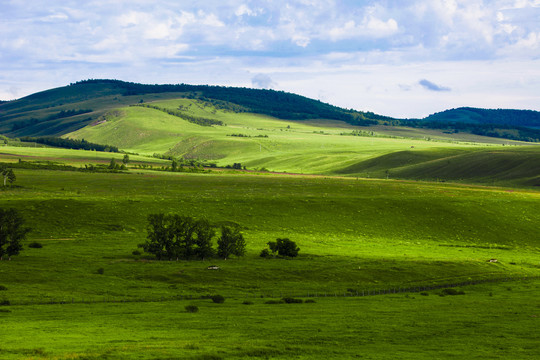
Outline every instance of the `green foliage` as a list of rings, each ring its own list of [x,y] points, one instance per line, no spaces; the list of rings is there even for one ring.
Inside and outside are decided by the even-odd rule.
[[[0,291],[6,291],[7,289],[7,287],[3,285],[0,285]]]
[[[217,294],[219,295],[214,295],[210,297],[213,302],[216,303],[220,304],[225,302],[225,298],[221,295]]]
[[[88,150],[108,152],[120,152],[116,146],[96,144],[96,143],[89,142],[84,139],[75,139],[56,137],[47,136],[45,137],[20,137],[21,141],[28,142],[38,143],[60,148]]]
[[[27,234],[31,229],[23,226],[25,221],[16,209],[11,208],[7,210],[0,208],[0,259],[1,261],[6,254],[10,260],[11,256],[18,255],[23,248],[22,243],[26,237]]]
[[[453,288],[447,288],[442,290],[440,295],[442,296],[451,295],[463,295],[466,293],[462,290],[458,290]]]
[[[197,313],[199,310],[198,306],[190,304],[191,305],[187,305],[184,307],[186,312],[191,313]]]
[[[130,159],[128,154],[125,154],[122,160],[123,164],[126,165],[129,163]]]
[[[41,248],[44,246],[41,243],[37,242],[32,242],[27,246],[30,248]]]
[[[7,186],[8,181],[11,186],[16,179],[16,175],[14,174],[13,169],[2,166],[0,166],[0,173],[3,177],[3,185],[4,187]]]
[[[261,250],[261,251],[259,256],[263,258],[269,258],[271,255],[268,249],[264,248],[266,249]]]
[[[174,214],[167,215],[161,213],[148,215],[147,241],[139,245],[144,251],[155,255],[159,260],[166,259],[190,259],[194,258],[203,259],[213,255],[212,240],[215,235],[215,231],[209,222],[205,218],[197,220],[191,217]]]
[[[103,275],[104,273],[104,268],[98,268],[96,271],[97,274]]]
[[[245,255],[246,247],[246,243],[244,238],[240,231],[237,227],[221,226],[221,235],[217,242],[218,246],[217,255],[225,259],[233,255],[240,257]]]
[[[301,299],[290,297],[286,297],[282,298],[282,300],[283,302],[288,304],[297,303],[303,303],[303,300]]]
[[[279,238],[274,242],[268,242],[267,244],[269,247],[271,252],[275,255],[276,253],[280,256],[287,257],[294,257],[298,256],[299,249],[294,241],[287,238]],[[262,256],[262,252],[261,254],[262,258],[267,256]]]

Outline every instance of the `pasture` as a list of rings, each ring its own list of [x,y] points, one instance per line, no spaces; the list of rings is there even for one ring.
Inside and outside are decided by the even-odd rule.
[[[11,303],[0,307],[0,359],[126,359],[344,358],[461,358],[465,357],[530,358],[537,356],[539,307],[533,300],[539,295],[540,243],[537,235],[540,222],[540,194],[533,190],[431,182],[323,176],[232,173],[189,174],[151,171],[131,168],[127,173],[101,173],[23,169],[16,169],[16,186],[0,191],[0,207],[18,209],[32,229],[21,255],[0,263],[0,301]],[[151,256],[132,254],[146,237],[146,216],[158,212],[204,217],[217,226],[238,224],[248,244],[246,257],[197,261],[155,261]],[[113,154],[55,149],[3,148],[10,162],[23,155],[72,164],[107,162]],[[530,280],[489,283],[463,287],[465,295],[440,297],[441,288],[421,294],[408,292],[364,297],[351,296],[366,291],[435,286],[513,277]],[[259,252],[279,236],[295,240],[301,249],[298,259],[260,259]],[[307,298],[308,294],[316,303],[290,304],[266,304],[268,300],[289,296]],[[226,298],[225,304],[214,304],[203,296],[221,294]],[[158,167],[164,160],[133,156],[134,161],[149,161]],[[190,314],[183,309],[188,304],[198,305],[199,313]],[[28,248],[29,242],[40,242],[43,248]],[[220,271],[206,270],[209,265],[219,265]]]

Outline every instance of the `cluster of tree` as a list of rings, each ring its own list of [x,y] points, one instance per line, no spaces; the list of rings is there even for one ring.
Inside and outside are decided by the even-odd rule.
[[[127,166],[126,166],[129,161],[129,157],[128,157],[126,162],[126,157],[125,156],[121,164],[117,163],[115,159],[113,158],[112,157],[107,168],[110,170],[127,170]]]
[[[298,256],[299,250],[300,250],[295,242],[287,238],[279,238],[275,241],[271,241],[267,243],[269,248],[266,248],[261,251],[260,256],[266,258],[271,256],[275,257],[278,255],[284,257],[294,257]]]
[[[242,257],[245,253],[245,240],[237,227],[221,226],[221,234],[217,242],[217,252],[213,247],[212,243],[216,233],[215,228],[205,219],[197,219],[187,216],[183,216],[176,214],[160,214],[151,214],[148,216],[147,237],[147,242],[138,245],[146,252],[155,255],[159,260],[166,259],[172,260],[175,259],[204,259],[217,255],[225,259],[233,255]]]
[[[230,169],[234,169],[239,170],[244,169],[245,171],[246,167],[241,165],[241,163],[235,163],[232,165],[226,165],[225,168]]]
[[[139,104],[136,106],[140,106],[150,108],[164,112],[170,115],[175,116],[192,123],[202,126],[208,126],[217,125],[222,126],[224,122],[217,120],[200,117],[192,116],[182,111],[175,110],[163,108],[155,105],[143,104]]]
[[[234,133],[233,134],[229,134],[226,136],[236,137],[240,137],[251,138],[252,136],[250,135],[239,133],[238,134]],[[268,135],[264,134],[260,134],[253,137],[260,138],[268,138]]]
[[[0,260],[3,260],[4,256],[8,256],[8,259],[11,260],[11,256],[18,255],[22,248],[22,241],[25,240],[27,234],[30,230],[30,228],[24,226],[24,218],[20,215],[16,209],[10,209],[6,210],[0,208]]]
[[[103,145],[90,142],[83,139],[79,140],[75,139],[64,138],[48,136],[46,137],[21,137],[20,140],[27,142],[33,142],[61,148],[74,149],[90,150],[108,152],[119,152],[118,148],[114,146],[108,145]]]

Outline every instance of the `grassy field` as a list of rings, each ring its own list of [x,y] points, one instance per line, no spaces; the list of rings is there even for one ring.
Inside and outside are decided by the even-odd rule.
[[[376,359],[485,359],[532,359],[540,356],[538,326],[540,311],[538,303],[530,300],[540,296],[540,284],[532,282],[517,283],[463,288],[465,295],[439,297],[437,293],[388,295],[360,298],[317,298],[315,303],[268,305],[261,299],[252,301],[253,305],[242,305],[243,299],[227,299],[224,304],[214,304],[208,300],[122,304],[77,304],[10,307],[11,313],[0,313],[0,332],[3,341],[0,347],[0,358],[5,359],[243,359],[249,358],[284,359],[346,359],[353,358]],[[200,309],[198,313],[186,313],[183,307],[188,304],[196,304]]]
[[[18,169],[16,187],[0,191],[0,207],[19,209],[32,229],[27,242],[41,242],[43,249],[27,248],[11,261],[0,262],[0,300],[10,302],[12,306],[0,306],[0,359],[102,359],[125,358],[141,359],[318,358],[461,358],[466,357],[535,358],[539,308],[534,300],[540,292],[538,280],[485,284],[463,288],[465,296],[437,296],[442,290],[429,291],[429,296],[402,293],[368,297],[331,297],[343,294],[352,295],[366,291],[450,284],[476,280],[540,276],[540,242],[536,233],[540,223],[540,193],[531,190],[410,181],[340,178],[317,176],[170,173],[136,170],[118,174]],[[239,224],[247,241],[247,255],[240,259],[193,261],[154,261],[151,257],[131,254],[146,237],[146,215],[161,212],[206,217],[214,224]],[[300,257],[293,259],[262,259],[258,255],[268,241],[287,236],[301,246]],[[268,305],[267,299],[317,294],[316,303]],[[223,306],[198,297],[219,293],[227,298]],[[184,306],[193,303],[201,308],[198,314],[185,313]],[[65,152],[69,162],[78,163],[76,152]],[[209,265],[219,265],[220,271],[206,270]],[[69,304],[38,305],[49,302]]]
[[[0,208],[17,208],[32,229],[21,255],[0,263],[0,305],[0,321],[0,359],[238,359],[242,358],[315,359],[370,358],[374,359],[471,358],[529,359],[538,357],[538,296],[540,292],[540,192],[540,147],[462,141],[441,137],[397,137],[379,129],[364,136],[352,136],[350,132],[361,129],[343,125],[330,127],[326,122],[289,122],[258,115],[222,111],[200,101],[183,99],[154,102],[164,109],[182,108],[191,115],[223,121],[227,126],[202,127],[154,109],[127,106],[108,115],[105,123],[81,129],[70,136],[113,145],[130,152],[129,171],[112,173],[15,168],[16,186],[0,189]],[[197,261],[157,261],[150,255],[133,253],[146,237],[147,215],[154,213],[172,213],[206,218],[215,226],[236,224],[242,229],[247,245],[246,257]],[[88,164],[108,164],[112,157],[120,163],[124,154],[61,149],[3,146],[0,150],[0,163],[63,164],[81,168]],[[169,166],[172,162],[148,156],[155,153],[212,160],[223,166],[240,162],[251,170],[264,167],[303,175],[213,169],[209,174],[177,173],[147,170]],[[263,259],[258,255],[268,242],[285,236],[296,242],[301,249],[298,259]],[[409,292],[360,297],[356,295],[396,289],[438,287],[423,294]],[[443,297],[441,287],[465,282],[480,284],[463,287],[464,295]],[[266,304],[283,296],[310,297],[315,303],[291,304]],[[216,305],[204,296],[222,294],[226,303]],[[183,308],[190,303],[199,306],[199,313],[187,313]],[[43,248],[28,248],[30,242],[39,242]],[[221,267],[219,271],[207,270],[209,264]]]
[[[136,106],[120,109],[107,118],[107,122],[81,129],[66,136],[117,146],[127,151],[150,155],[156,153],[210,160],[222,166],[240,163],[250,169],[266,168],[272,171],[311,174],[328,174],[365,177],[457,181],[516,186],[539,186],[540,147],[534,145],[462,134],[420,134],[418,129],[401,128],[398,134],[393,127],[361,128],[334,121],[295,122],[280,120],[256,114],[240,113],[216,109],[213,105],[201,101],[185,99],[152,102],[153,106],[171,110],[183,109],[184,114],[222,121],[226,126],[200,126],[158,110]],[[362,134],[362,136],[353,136],[354,132]]]

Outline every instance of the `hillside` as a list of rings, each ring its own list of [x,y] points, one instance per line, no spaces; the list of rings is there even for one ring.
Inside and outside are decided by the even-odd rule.
[[[524,127],[540,127],[540,112],[529,110],[495,109],[485,109],[466,107],[447,110],[433,114],[423,119],[430,122],[444,122],[448,123],[453,122],[475,124],[494,124],[515,126]]]
[[[62,87],[41,92],[13,101],[0,103],[0,133],[10,136],[28,136],[61,135],[78,129],[90,124],[108,111],[116,108],[149,101],[179,98],[199,99],[212,102],[216,107],[233,111],[259,113],[282,119],[300,120],[315,119],[341,120],[352,124],[363,125],[374,124],[379,119],[391,119],[371,113],[347,110],[298,95],[279,91],[270,90],[184,84],[172,85],[146,85],[113,80],[86,80]]]

